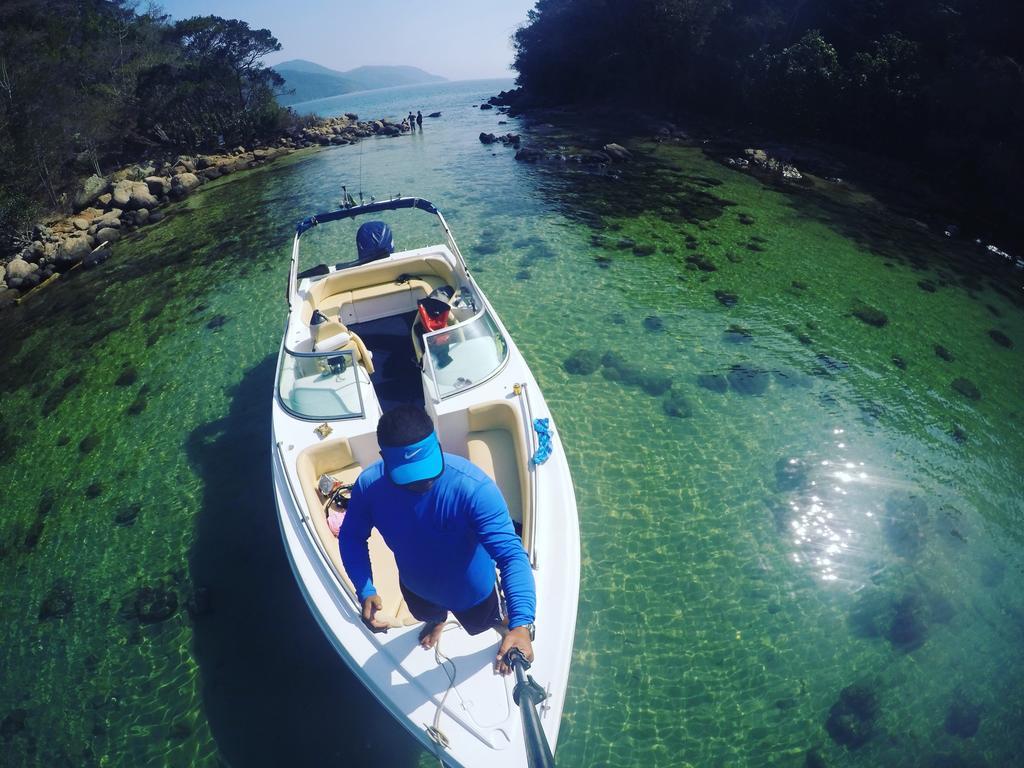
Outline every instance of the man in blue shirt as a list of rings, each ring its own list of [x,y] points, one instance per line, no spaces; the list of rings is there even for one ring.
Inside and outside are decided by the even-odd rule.
[[[401,405],[380,417],[377,434],[383,460],[367,468],[356,481],[339,537],[340,555],[363,608],[363,619],[373,630],[386,630],[387,624],[375,616],[383,604],[373,584],[367,542],[371,529],[376,527],[395,555],[403,595],[412,616],[426,623],[420,633],[420,644],[429,650],[437,643],[450,610],[469,634],[478,634],[492,628],[505,633],[495,662],[500,673],[509,673],[503,657],[513,646],[521,649],[528,660],[533,661],[532,640],[536,600],[534,580],[526,552],[516,534],[506,504],[495,482],[465,458],[442,452],[430,416],[417,405]],[[508,613],[507,632],[501,616],[495,570],[497,564]]]

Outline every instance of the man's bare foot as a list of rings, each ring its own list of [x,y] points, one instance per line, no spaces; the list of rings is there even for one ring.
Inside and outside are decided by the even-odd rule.
[[[444,628],[444,622],[435,623],[430,622],[425,623],[419,634],[419,643],[423,648],[428,650],[435,647],[440,638]]]

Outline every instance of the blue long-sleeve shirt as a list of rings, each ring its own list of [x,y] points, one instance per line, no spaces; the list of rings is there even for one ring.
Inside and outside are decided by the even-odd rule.
[[[483,601],[494,587],[497,563],[509,616],[510,628],[534,623],[536,604],[534,579],[525,550],[514,529],[507,505],[494,481],[465,458],[444,453],[445,470],[426,493],[418,494],[394,484],[385,476],[383,462],[378,462],[362,472],[355,484],[339,537],[340,556],[361,602],[377,593],[373,584],[367,542],[372,527],[376,527],[395,555],[402,583],[422,597],[455,612],[468,609]]]

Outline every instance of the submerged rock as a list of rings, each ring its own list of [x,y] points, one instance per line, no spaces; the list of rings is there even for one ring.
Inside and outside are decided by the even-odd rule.
[[[951,387],[960,394],[972,401],[977,401],[981,399],[981,393],[973,382],[965,378],[961,377],[956,379],[951,383]]]
[[[84,454],[90,453],[97,447],[100,442],[100,436],[94,431],[88,434],[79,442],[78,447],[79,451]]]
[[[874,327],[882,328],[888,323],[888,318],[885,313],[863,302],[859,302],[852,310],[852,314],[863,322]]]
[[[228,316],[221,314],[217,314],[210,319],[206,324],[206,329],[217,331],[226,325],[230,319]]]
[[[661,317],[655,315],[646,317],[643,322],[643,327],[650,332],[660,332],[664,330],[664,322]]]
[[[719,394],[724,394],[728,388],[728,382],[725,376],[721,374],[699,374],[697,377],[697,382],[700,387]]]
[[[771,378],[768,372],[747,364],[740,363],[732,365],[726,377],[732,389],[740,394],[751,396],[762,395],[767,389]]]
[[[692,408],[683,395],[676,391],[672,391],[667,395],[663,401],[663,410],[669,416],[675,418],[688,418],[692,416]]]
[[[568,373],[576,375],[588,375],[594,373],[601,364],[601,354],[597,351],[583,349],[585,350],[578,350],[571,355],[564,361],[563,366]]]
[[[904,652],[910,652],[923,645],[927,637],[928,631],[924,616],[924,606],[917,594],[909,593],[901,598],[894,606],[894,612],[891,623],[886,633],[886,637],[894,647]]]
[[[692,254],[685,259],[689,269],[690,268],[706,272],[713,272],[717,271],[717,266],[706,257],[700,254]]]
[[[715,290],[714,295],[717,301],[724,306],[731,308],[737,304],[739,300],[738,295],[732,292],[724,290]]]
[[[132,366],[129,365],[124,367],[115,381],[115,386],[129,386],[135,383],[138,377],[137,370]]]
[[[1010,338],[1000,331],[996,329],[992,329],[987,332],[988,334],[993,341],[1005,348],[1013,348],[1014,344]]]
[[[63,580],[58,580],[51,588],[41,603],[38,616],[40,621],[56,618],[63,618],[70,614],[74,606],[74,598],[69,585]]]
[[[921,290],[931,293],[936,292],[937,288],[935,284],[930,281],[926,280],[920,280],[917,284]]]
[[[944,728],[947,733],[962,738],[971,738],[977,733],[980,723],[981,707],[970,702],[958,696],[950,706],[944,724]]]
[[[892,363],[900,370],[906,370],[907,364],[905,360],[902,356],[898,355],[893,355],[891,359]]]
[[[86,498],[91,499],[98,498],[103,492],[103,487],[101,483],[96,480],[87,487],[85,494]]]
[[[126,527],[133,526],[142,510],[142,505],[138,503],[132,503],[119,509],[115,515],[114,520],[115,524],[119,526]]]
[[[934,353],[940,358],[948,362],[953,362],[955,359],[954,355],[942,345],[933,345]]]
[[[639,377],[639,385],[644,392],[652,396],[659,396],[671,389],[672,381],[668,375],[654,373],[643,371]]]
[[[835,742],[851,749],[856,749],[864,745],[871,738],[879,711],[878,697],[874,691],[865,685],[851,685],[841,691],[839,700],[831,707],[825,726],[828,733]]]

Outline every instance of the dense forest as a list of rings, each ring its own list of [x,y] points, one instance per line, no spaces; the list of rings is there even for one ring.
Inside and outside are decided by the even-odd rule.
[[[295,116],[277,105],[274,94],[284,81],[272,70],[262,66],[261,57],[281,47],[268,30],[252,30],[245,22],[205,16],[172,23],[153,9],[139,12],[131,0],[0,0],[0,253],[12,246],[42,209],[66,207],[67,196],[79,176],[109,173],[116,165],[146,154],[157,157],[174,152],[250,142],[278,131]]]
[[[909,161],[934,180],[983,225],[1009,233],[1018,247],[1024,246],[1024,233],[1018,223],[1024,161],[1024,2],[1017,0],[643,0],[538,0],[529,20],[514,36],[519,85],[530,103],[549,104],[608,102],[630,105],[676,117],[699,114],[719,117],[735,125],[751,124],[786,139],[815,138]]]

